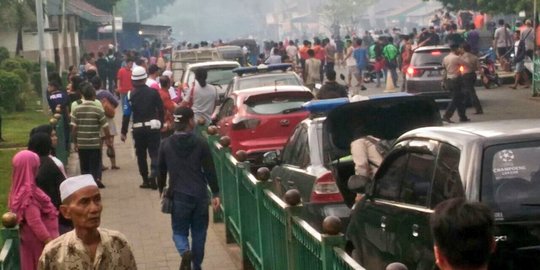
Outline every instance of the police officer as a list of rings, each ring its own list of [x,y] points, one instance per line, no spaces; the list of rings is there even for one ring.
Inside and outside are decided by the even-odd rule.
[[[133,88],[125,97],[123,109],[123,116],[121,134],[121,140],[125,141],[131,115],[133,115],[132,131],[134,140],[139,171],[144,183],[139,188],[148,188],[157,189],[156,179],[157,167],[157,158],[160,141],[160,131],[164,117],[164,111],[163,104],[158,92],[145,84],[147,77],[146,70],[142,67],[138,66],[133,69],[131,77]],[[151,160],[151,171],[149,175],[147,161],[147,151]]]
[[[454,43],[450,44],[451,52],[443,59],[442,64],[445,69],[444,77],[443,81],[451,96],[451,100],[443,117],[443,121],[450,123],[454,123],[451,119],[456,109],[457,109],[460,121],[461,122],[467,122],[471,120],[466,117],[465,96],[463,89],[463,83],[462,72],[461,70],[466,64],[460,56],[460,49],[459,44]]]

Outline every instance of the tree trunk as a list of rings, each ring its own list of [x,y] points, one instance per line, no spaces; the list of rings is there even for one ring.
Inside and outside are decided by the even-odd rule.
[[[22,27],[20,27],[17,31],[16,51],[16,55],[19,57],[23,49],[23,44],[22,31]]]

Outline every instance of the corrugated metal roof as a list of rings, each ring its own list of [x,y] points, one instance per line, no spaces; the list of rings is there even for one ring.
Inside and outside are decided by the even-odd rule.
[[[83,0],[66,0],[66,15],[76,15],[86,20],[94,22],[105,23],[111,23],[113,18],[111,13],[102,10],[95,7],[88,3]],[[47,15],[62,15],[62,0],[47,0]]]

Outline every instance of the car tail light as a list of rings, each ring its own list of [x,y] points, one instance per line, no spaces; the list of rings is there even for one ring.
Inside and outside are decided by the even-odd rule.
[[[439,51],[432,51],[431,54],[433,56],[437,56],[441,55],[441,52]]]
[[[411,77],[419,77],[421,76],[423,72],[422,71],[411,66],[407,68],[407,75],[409,75]]]
[[[318,203],[339,202],[343,202],[343,198],[335,181],[334,178],[330,172],[329,172],[316,179],[312,192],[310,201],[313,203]]]
[[[460,73],[463,74],[464,74],[464,66],[460,66],[459,69]]]
[[[253,129],[257,127],[260,123],[260,120],[255,118],[234,118],[232,121],[232,129],[235,130]]]

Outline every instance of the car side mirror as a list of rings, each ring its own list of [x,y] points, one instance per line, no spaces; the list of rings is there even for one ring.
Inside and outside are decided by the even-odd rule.
[[[353,175],[348,179],[347,186],[350,191],[357,193],[366,193],[371,190],[371,184],[372,180],[370,178],[363,176],[357,175]]]
[[[263,164],[270,167],[278,165],[279,161],[279,155],[277,151],[269,151],[271,152],[266,152],[263,156]]]

